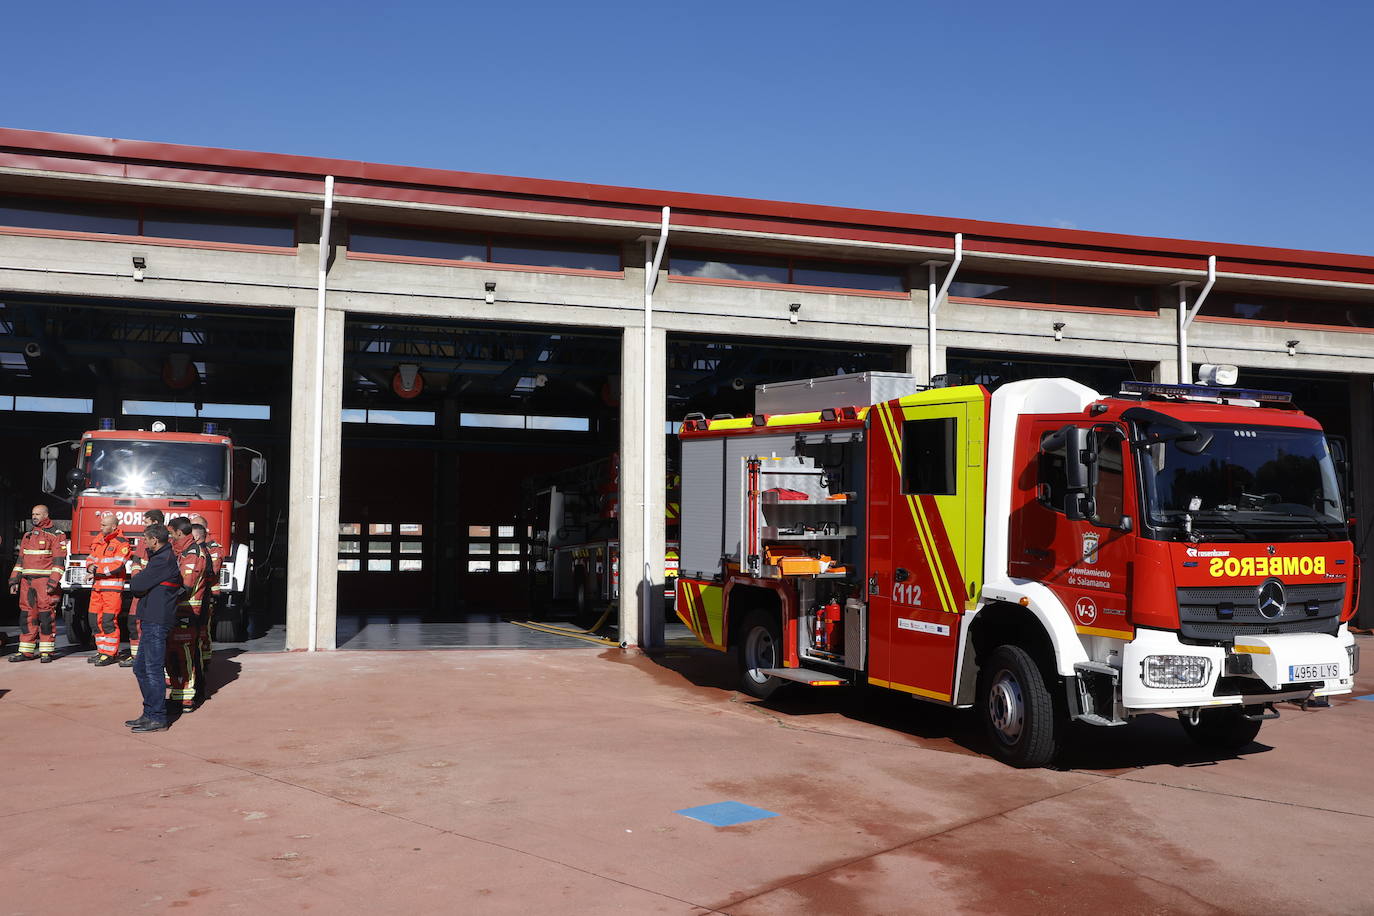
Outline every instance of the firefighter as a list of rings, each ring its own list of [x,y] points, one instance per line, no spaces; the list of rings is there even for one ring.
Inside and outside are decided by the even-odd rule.
[[[121,667],[133,667],[138,654],[141,631],[141,623],[138,616],[138,609],[141,599],[136,595],[132,600],[127,620],[129,631],[130,654],[119,662]],[[137,575],[146,565],[151,551],[146,540],[140,542],[132,551],[130,563],[132,573]],[[157,509],[149,509],[144,512],[142,517],[145,529],[152,525],[163,525],[165,518],[164,513]]]
[[[190,516],[193,535],[196,541],[207,552],[210,569],[210,591],[203,609],[200,630],[200,653],[203,668],[208,667],[213,657],[213,646],[212,642],[214,621],[218,605],[222,599],[221,578],[224,548],[209,535],[207,522],[203,516],[196,514]]]
[[[47,505],[38,504],[31,509],[32,528],[22,539],[16,564],[9,578],[10,594],[18,593],[23,625],[17,652],[8,658],[11,663],[39,658],[42,663],[53,662],[55,650],[55,626],[59,603],[67,540],[65,534],[54,528]]]
[[[122,603],[126,578],[126,565],[132,553],[131,544],[118,525],[115,512],[104,512],[99,515],[100,527],[88,550],[88,569],[92,577],[89,610],[90,627],[96,643],[97,655],[92,657],[92,662],[98,667],[117,664],[121,639],[118,621]]]
[[[202,684],[199,639],[200,616],[208,593],[208,557],[192,536],[192,525],[186,517],[176,517],[168,523],[172,538],[172,547],[177,556],[183,590],[176,611],[176,620],[168,636],[166,655],[166,667],[170,693],[169,700],[174,710],[179,703],[181,711],[186,714],[194,710]]]

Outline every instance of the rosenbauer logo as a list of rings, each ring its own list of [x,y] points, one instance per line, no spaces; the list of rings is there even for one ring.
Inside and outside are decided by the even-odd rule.
[[[1262,556],[1260,557],[1232,557],[1211,559],[1209,565],[1209,574],[1213,577],[1221,577],[1326,575],[1326,557],[1322,556],[1280,557],[1276,556]]]

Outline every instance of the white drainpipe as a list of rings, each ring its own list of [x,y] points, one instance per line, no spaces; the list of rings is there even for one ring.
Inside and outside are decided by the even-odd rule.
[[[1187,300],[1188,283],[1179,283],[1178,326],[1178,381],[1182,384],[1187,384],[1193,381],[1187,341],[1188,329],[1192,322],[1200,311],[1214,285],[1216,277],[1216,256],[1208,256],[1207,282],[1190,309]]]
[[[652,239],[645,238],[644,334],[643,341],[642,394],[643,437],[641,518],[642,522],[642,545],[644,560],[641,582],[641,618],[636,633],[649,621],[651,612],[652,558],[649,551],[650,535],[650,491],[653,447],[652,412],[650,408],[651,390],[651,338],[653,307],[653,294],[658,278],[658,273],[665,250],[670,218],[670,207],[663,207],[660,231],[656,248],[651,254]],[[657,435],[663,436],[661,428]],[[637,638],[642,643],[642,634]]]
[[[325,182],[324,204],[319,245],[314,400],[313,442],[315,451],[313,461],[311,544],[311,558],[308,623],[309,629],[307,648],[312,652],[317,650],[318,594],[319,587],[323,449],[322,444],[325,335],[326,280],[330,250],[329,242],[333,203],[334,176],[326,176]]]
[[[963,256],[962,233],[956,233],[954,237],[954,259],[944,280],[937,291],[936,277],[938,268],[943,262],[933,261],[928,262],[928,376],[930,384],[934,383],[936,360],[937,313],[940,303],[944,300],[961,264]]]

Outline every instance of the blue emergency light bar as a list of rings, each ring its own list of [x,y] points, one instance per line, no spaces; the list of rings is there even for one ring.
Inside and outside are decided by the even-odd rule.
[[[1235,400],[1249,400],[1264,403],[1291,403],[1292,395],[1288,392],[1189,384],[1143,382],[1122,382],[1120,393],[1167,398],[1201,398]]]

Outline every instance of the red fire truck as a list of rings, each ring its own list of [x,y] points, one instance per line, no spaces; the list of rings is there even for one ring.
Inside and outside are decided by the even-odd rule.
[[[905,377],[876,373],[777,385],[758,393],[755,416],[739,419],[691,418],[682,428],[683,509],[677,614],[707,646],[736,652],[742,690],[764,698],[784,684],[883,686],[941,705],[977,708],[995,755],[1016,767],[1050,762],[1070,720],[1110,728],[1145,713],[1175,713],[1190,736],[1208,747],[1234,749],[1250,742],[1280,701],[1348,693],[1359,656],[1349,629],[1359,575],[1341,504],[1339,470],[1318,423],[1290,405],[1287,393],[1234,389],[1234,367],[1204,367],[1204,385],[1128,383],[1110,397],[1063,378],[1010,383],[991,394],[979,385],[924,390]]]
[[[144,511],[157,508],[169,518],[199,514],[206,518],[209,537],[224,546],[220,603],[216,611],[214,639],[227,642],[245,639],[245,608],[251,581],[251,560],[246,539],[235,527],[235,510],[246,505],[266,478],[266,462],[258,451],[236,445],[212,423],[205,423],[202,433],[170,432],[160,420],[148,430],[116,430],[111,420],[101,420],[101,429],[84,432],[80,439],[54,443],[41,449],[44,492],[72,503],[72,519],[62,607],[69,638],[78,645],[91,641],[86,615],[91,578],[86,568],[85,551],[99,529],[99,514],[112,510],[120,526],[135,544],[142,539]],[[248,476],[253,488],[240,500],[236,491],[236,459],[238,455],[248,456]],[[58,493],[59,465],[67,447],[75,453],[75,460],[64,476],[68,495]]]

